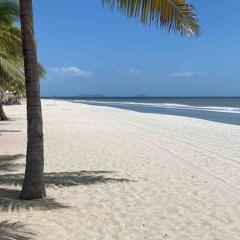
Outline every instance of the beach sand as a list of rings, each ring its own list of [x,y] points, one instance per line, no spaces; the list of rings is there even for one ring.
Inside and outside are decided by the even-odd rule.
[[[35,234],[32,239],[53,240],[158,240],[164,239],[175,240],[240,240],[240,126],[194,118],[126,110],[117,108],[62,101],[43,100],[45,144],[45,167],[48,198],[46,200],[22,201],[17,200],[24,168],[26,141],[26,118],[25,105],[5,107],[7,115],[12,119],[8,122],[0,122],[0,223],[7,220],[11,223],[18,221],[24,224],[17,229],[4,223],[0,224],[0,233],[5,228],[13,233],[24,231]]]

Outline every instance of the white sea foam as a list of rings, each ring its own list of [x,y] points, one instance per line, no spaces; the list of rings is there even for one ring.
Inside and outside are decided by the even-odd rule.
[[[147,108],[147,107],[156,109],[156,111],[158,107],[160,111],[162,109],[176,110],[180,110],[199,111],[217,112],[224,113],[231,113],[240,114],[240,108],[234,107],[229,107],[209,106],[198,106],[182,104],[168,103],[154,103],[134,102],[106,101],[85,100],[74,100],[74,102],[85,103],[100,105],[110,106],[115,107],[113,106],[124,107],[135,107],[133,106]]]

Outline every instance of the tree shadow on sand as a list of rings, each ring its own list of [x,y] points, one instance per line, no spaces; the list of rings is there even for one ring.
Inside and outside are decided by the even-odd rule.
[[[54,185],[58,187],[65,187],[83,185],[88,185],[105,183],[109,182],[116,183],[131,182],[127,179],[120,179],[116,178],[106,177],[102,174],[108,174],[114,172],[100,171],[81,171],[79,172],[71,172],[49,173],[45,174],[45,181],[47,186],[50,187]],[[47,198],[38,200],[24,201],[18,199],[20,191],[9,189],[4,188],[0,188],[0,211],[7,212],[11,211],[30,210],[49,210],[61,208],[67,208],[69,207],[56,202],[54,199]],[[7,174],[0,176],[0,185],[18,186],[22,185],[24,174]]]
[[[0,171],[3,172],[12,172],[18,170],[20,166],[21,167],[25,165],[24,164],[15,162],[17,161],[23,157],[25,156],[22,154],[18,154],[16,155],[0,155]]]
[[[10,189],[6,187],[7,184],[0,180],[0,211],[5,212],[10,212],[24,210],[48,210],[62,208],[66,208],[68,207],[64,205],[57,202],[53,199],[45,198],[47,199],[29,201],[25,201],[19,200],[20,192],[19,190],[14,189]],[[4,176],[3,173],[8,172],[12,172],[20,169],[24,167],[24,163],[19,163],[19,160],[25,156],[22,154],[17,154],[15,155],[0,155],[0,176]],[[11,175],[15,177],[15,174]],[[22,175],[21,173],[22,177],[23,179],[23,173]]]
[[[22,210],[26,211],[36,210],[40,211],[58,209],[70,208],[70,207],[58,202],[54,199],[48,198],[36,200],[27,201],[19,200],[20,191],[12,188],[15,187],[21,187],[23,182],[24,174],[2,174],[2,171],[13,171],[17,165],[16,165],[15,161],[24,156],[22,155],[15,155],[11,156],[0,156],[0,211],[5,212],[18,212]],[[83,185],[90,185],[108,183],[117,183],[130,182],[130,180],[121,178],[115,178],[107,176],[107,175],[115,173],[112,171],[80,171],[76,172],[61,172],[45,173],[45,179],[46,185],[49,187],[53,186],[62,187],[67,187]],[[13,223],[6,221],[2,221],[4,222],[0,222],[0,240],[5,240],[9,239],[16,240],[30,240],[34,238],[35,234],[29,232],[25,232],[24,228],[25,228],[24,224],[17,222]]]
[[[26,210],[29,211],[34,210],[41,211],[57,209],[64,208],[69,208],[69,207],[55,201],[55,199],[47,198],[43,199],[31,200],[24,200],[24,201],[19,199],[20,194],[19,190],[8,189],[4,188],[0,188],[0,211],[5,212],[18,212],[22,210]]]
[[[67,208],[69,207],[57,202],[53,199],[46,198],[38,200],[24,201],[18,199],[20,192],[19,190],[12,189],[12,187],[21,187],[23,182],[24,174],[0,174],[0,186],[3,188],[0,188],[0,211],[7,212],[17,211],[24,210],[49,210],[61,208]],[[108,183],[117,183],[130,182],[130,180],[121,178],[115,178],[107,176],[107,175],[115,173],[111,171],[79,171],[75,172],[61,172],[45,173],[45,182],[48,187],[54,186],[61,187],[66,187],[84,185],[88,185]],[[14,161],[23,156],[24,155],[15,155],[11,156],[0,156],[0,172],[3,168],[6,171],[11,171],[14,166]],[[11,188],[6,188],[6,186],[11,186]]]
[[[33,239],[34,235],[35,237],[36,235],[25,230],[25,225],[20,222],[16,222],[2,221],[4,222],[0,222],[0,240],[29,240]]]
[[[50,186],[53,185],[60,187],[76,186],[81,185],[90,185],[111,182],[120,182],[120,183],[124,182],[128,182],[132,181],[127,179],[121,178],[115,178],[104,176],[107,174],[115,173],[112,171],[78,171],[76,172],[61,172],[45,173],[45,181],[46,185]],[[3,184],[13,186],[17,186],[22,185],[24,175],[22,174],[7,174],[5,175],[0,175],[0,184]]]
[[[0,133],[16,133],[23,132],[21,130],[0,130]]]
[[[11,133],[18,133],[23,131],[20,130],[0,130],[0,136],[2,136],[1,132],[2,133],[8,133],[6,134]]]

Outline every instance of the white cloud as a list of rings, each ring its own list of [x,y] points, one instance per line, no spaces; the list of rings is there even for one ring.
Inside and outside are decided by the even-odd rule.
[[[204,73],[200,72],[186,71],[182,71],[184,72],[172,73],[173,78],[174,77],[190,77],[204,75]]]
[[[141,74],[141,70],[132,68],[130,68],[129,71],[130,73],[137,74]]]
[[[70,66],[72,67],[55,67],[51,68],[52,73],[61,75],[66,76],[84,77],[91,77],[93,73],[88,71],[86,71],[74,66]]]

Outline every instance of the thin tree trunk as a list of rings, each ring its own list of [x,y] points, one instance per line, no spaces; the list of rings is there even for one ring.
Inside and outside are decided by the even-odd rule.
[[[34,34],[33,23],[33,19],[32,0],[20,0],[20,13],[21,21],[22,39],[25,69],[26,92],[27,98],[27,123],[28,137],[27,148],[26,163],[25,178],[23,184],[22,191],[20,197],[22,199],[35,199],[44,198],[46,194],[44,179],[44,157],[43,134],[42,114],[40,96],[40,89],[38,69],[36,49]]]
[[[3,105],[4,91],[2,87],[0,85],[0,121],[4,121],[8,120],[7,116],[5,114],[3,109]]]
[[[8,119],[4,112],[2,103],[1,102],[0,100],[0,121],[4,121],[8,120]]]
[[[17,91],[16,98],[16,104],[21,104],[20,95],[19,91]]]

